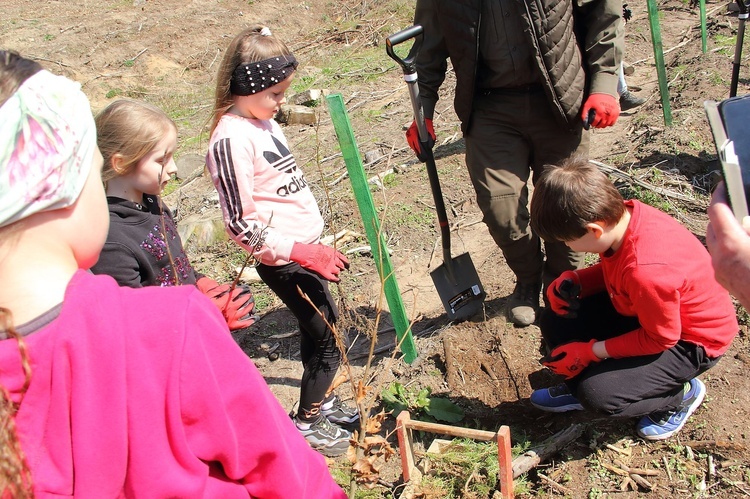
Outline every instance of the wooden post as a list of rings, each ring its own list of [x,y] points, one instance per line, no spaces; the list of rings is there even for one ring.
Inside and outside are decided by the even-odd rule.
[[[402,411],[397,418],[397,426],[396,428],[402,465],[402,473],[404,482],[410,482],[412,471],[414,469],[413,442],[411,430],[408,426],[411,420],[409,411]]]
[[[500,427],[497,433],[498,457],[499,466],[498,477],[500,482],[501,496],[504,498],[513,498],[513,472],[511,448],[511,441],[510,430],[508,426],[504,425]]]
[[[665,125],[671,126],[672,122],[671,109],[669,99],[669,93],[663,54],[663,48],[660,30],[659,15],[656,0],[647,0],[648,12],[652,41],[656,68],[663,111]]]
[[[396,428],[402,465],[402,471],[404,482],[408,482],[412,476],[414,468],[413,443],[411,431],[416,430],[462,438],[467,438],[482,441],[496,441],[498,446],[498,453],[500,494],[503,499],[510,499],[514,498],[513,485],[513,473],[510,430],[508,426],[501,426],[498,432],[494,432],[421,421],[411,419],[408,411],[402,411],[397,418],[397,424]]]

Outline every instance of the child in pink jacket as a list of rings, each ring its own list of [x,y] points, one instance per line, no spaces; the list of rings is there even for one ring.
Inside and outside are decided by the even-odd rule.
[[[96,146],[96,132],[89,105],[78,84],[43,70],[39,65],[12,52],[0,51],[0,228],[0,427],[5,476],[0,476],[0,497],[153,498],[346,497],[331,477],[323,457],[309,447],[268,388],[259,372],[234,342],[217,307],[193,286],[135,289],[119,287],[112,278],[85,272],[95,263],[107,236],[109,216],[101,179],[102,158]]]

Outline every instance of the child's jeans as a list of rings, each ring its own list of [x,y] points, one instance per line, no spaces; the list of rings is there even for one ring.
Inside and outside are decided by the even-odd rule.
[[[566,382],[571,391],[587,409],[618,417],[637,417],[664,410],[673,410],[681,405],[684,383],[697,376],[716,364],[720,357],[712,359],[707,356],[703,347],[680,340],[675,346],[662,353],[617,359],[610,358],[591,364],[576,377]],[[605,340],[628,332],[640,327],[637,317],[622,316],[614,308],[606,292],[582,299],[576,319],[568,319],[558,316],[548,308],[543,312],[539,323],[544,340],[549,351],[562,344],[575,341]]]

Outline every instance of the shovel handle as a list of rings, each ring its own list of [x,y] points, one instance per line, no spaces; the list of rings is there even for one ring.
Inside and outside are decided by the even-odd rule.
[[[404,79],[408,86],[410,99],[412,105],[415,123],[416,123],[420,140],[424,151],[424,144],[430,140],[429,132],[427,130],[420,98],[417,80],[416,60],[422,41],[423,29],[421,25],[415,25],[398,32],[386,38],[386,53],[401,66],[404,75]],[[394,47],[399,44],[412,39],[416,39],[410,50],[408,55],[404,58],[399,57],[395,52]]]
[[[416,69],[415,61],[422,41],[423,29],[421,25],[413,25],[386,38],[386,53],[401,66],[404,74],[416,74]],[[394,47],[399,44],[407,41],[415,38],[415,42],[406,58],[401,58],[394,52]]]
[[[421,25],[415,25],[389,36],[386,40],[386,53],[400,65],[404,73],[404,79],[407,84],[415,121],[419,134],[421,149],[426,159],[424,160],[435,205],[441,234],[444,262],[448,269],[449,273],[452,273],[452,263],[450,247],[450,230],[445,206],[440,185],[429,134],[427,130],[419,92],[417,72],[415,61],[420,49],[423,36],[423,29]],[[416,39],[406,58],[401,58],[394,52],[394,46],[411,39]]]

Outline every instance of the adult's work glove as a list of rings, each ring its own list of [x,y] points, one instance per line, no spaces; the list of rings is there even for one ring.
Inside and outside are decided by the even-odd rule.
[[[203,275],[196,283],[196,287],[214,303],[218,307],[225,319],[230,330],[236,330],[251,326],[258,319],[254,312],[255,303],[251,289],[244,285],[236,285],[233,290],[230,284],[220,284],[213,280]]]
[[[584,369],[593,362],[598,362],[602,360],[593,353],[593,345],[598,341],[593,339],[588,342],[573,342],[558,346],[546,357],[542,361],[543,365],[547,367],[555,373],[562,376],[566,379],[570,379],[579,374]]]
[[[339,278],[337,277],[341,270],[349,268],[349,261],[342,253],[330,246],[319,244],[307,244],[295,242],[290,255],[290,260],[297,263],[303,267],[316,273],[325,279],[334,282],[338,282]]]
[[[412,123],[406,133],[406,138],[410,147],[415,153],[418,159],[422,162],[426,162],[428,158],[427,158],[426,153],[422,151],[418,129],[415,119]],[[425,124],[429,135],[428,140],[428,144],[431,149],[434,145],[436,140],[432,119],[425,118]]]
[[[587,98],[582,108],[581,117],[584,122],[584,126],[588,129],[587,124],[596,128],[603,128],[614,125],[620,113],[620,108],[618,100],[611,95],[603,93],[592,93]]]
[[[550,307],[554,313],[562,317],[571,319],[576,318],[580,307],[580,303],[581,285],[578,273],[574,271],[565,271],[556,279],[551,283],[547,289],[547,297]]]

